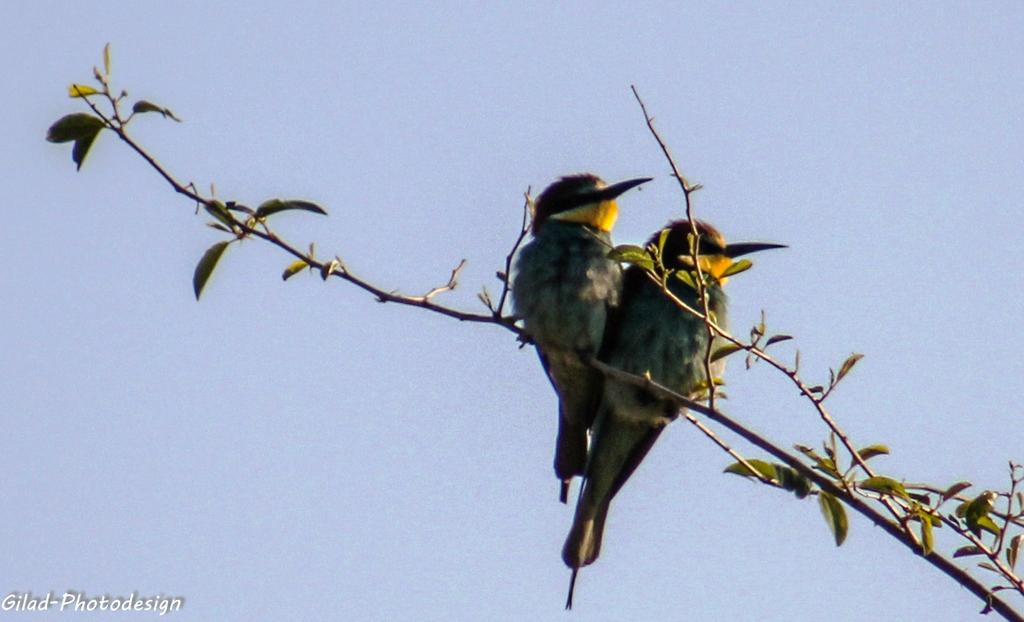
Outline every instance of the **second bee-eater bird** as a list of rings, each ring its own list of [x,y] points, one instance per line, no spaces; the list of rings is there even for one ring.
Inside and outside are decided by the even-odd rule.
[[[596,355],[601,345],[609,309],[618,304],[621,282],[621,268],[607,256],[612,247],[610,235],[618,214],[616,198],[627,190],[646,182],[649,178],[634,179],[609,185],[593,174],[580,174],[561,178],[545,189],[535,200],[531,240],[519,251],[512,288],[514,314],[522,319],[526,330],[536,345],[542,364],[559,398],[559,416],[554,465],[555,474],[561,481],[560,500],[566,502],[570,482],[574,476],[583,474],[586,459],[589,430],[600,394],[602,375],[582,361]]]
[[[563,560],[573,571],[566,607],[571,609],[573,589],[578,569],[595,561],[599,554],[604,527],[611,501],[649,451],[666,424],[677,416],[678,405],[656,398],[642,388],[608,378],[604,384],[593,427],[584,480],[573,523],[563,548]],[[704,321],[676,305],[642,267],[633,264],[625,272],[621,303],[608,324],[599,358],[611,367],[639,376],[649,375],[652,380],[686,397],[707,387],[705,364],[709,335]],[[709,224],[697,221],[699,264],[705,279],[708,308],[717,325],[726,329],[727,300],[722,288],[735,257],[782,245],[754,243],[727,244],[721,234]],[[693,283],[695,276],[691,246],[692,229],[689,220],[669,223],[661,258],[666,269],[689,272],[691,285],[678,278],[668,278],[668,290],[693,309],[704,311]],[[712,377],[721,376],[724,359],[713,364]],[[658,245],[661,235],[660,231],[651,238],[649,245]]]

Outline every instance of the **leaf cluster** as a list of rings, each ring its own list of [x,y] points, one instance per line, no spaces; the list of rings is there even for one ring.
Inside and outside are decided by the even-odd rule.
[[[93,76],[99,87],[78,83],[71,84],[68,89],[68,97],[85,99],[93,113],[74,113],[61,117],[49,127],[46,137],[48,141],[56,143],[73,142],[72,159],[79,171],[101,130],[106,129],[121,133],[135,115],[153,112],[161,114],[165,118],[180,121],[170,109],[145,100],[137,100],[132,107],[132,112],[129,116],[122,118],[119,108],[120,103],[128,96],[127,91],[122,91],[116,98],[110,89],[111,71],[111,52],[109,42],[103,49],[103,70],[93,67]],[[101,113],[90,98],[106,99],[112,106],[112,114],[108,116]]]

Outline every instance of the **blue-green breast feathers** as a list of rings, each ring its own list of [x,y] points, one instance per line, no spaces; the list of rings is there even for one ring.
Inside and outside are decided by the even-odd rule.
[[[609,306],[618,304],[622,273],[617,263],[606,258],[611,246],[608,234],[578,224],[549,221],[519,253],[512,289],[515,314],[523,319],[526,329],[542,349],[548,347],[596,354],[602,340]]]
[[[611,366],[638,375],[650,373],[653,380],[673,390],[687,394],[705,379],[704,360],[709,336],[702,320],[679,308],[639,267],[632,267],[626,272],[622,306],[617,312],[607,333],[601,357]],[[709,307],[721,327],[727,327],[726,306],[726,295],[717,284],[708,288]],[[637,404],[617,403],[624,398],[621,393],[637,396],[635,400],[651,402],[641,390],[617,383],[618,391],[606,391],[606,400],[611,400],[616,411],[629,410]],[[701,306],[695,291],[681,282],[673,280],[670,285],[672,293],[693,308],[700,310]],[[721,374],[721,364],[717,364],[712,373]],[[648,417],[654,413],[630,413]]]

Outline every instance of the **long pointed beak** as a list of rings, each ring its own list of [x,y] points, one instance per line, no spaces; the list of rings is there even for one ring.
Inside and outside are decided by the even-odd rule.
[[[734,243],[726,245],[724,255],[731,258],[735,258],[744,255],[756,252],[767,250],[783,248],[787,248],[786,245],[770,243]]]
[[[594,202],[614,199],[629,190],[635,187],[652,180],[654,178],[638,178],[616,183],[599,190],[595,191],[588,196],[593,198]]]

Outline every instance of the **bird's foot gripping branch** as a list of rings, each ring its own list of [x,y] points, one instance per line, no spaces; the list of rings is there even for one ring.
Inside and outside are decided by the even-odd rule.
[[[848,535],[847,508],[859,512],[912,552],[979,597],[984,612],[994,611],[1008,620],[1023,621],[1024,617],[1006,598],[1024,598],[1024,583],[1017,569],[1024,545],[1024,466],[1010,462],[1007,488],[969,493],[971,483],[963,481],[948,485],[913,483],[881,472],[873,465],[890,450],[884,444],[856,445],[826,408],[824,403],[861,357],[852,354],[820,385],[802,380],[798,350],[791,351],[792,364],[783,363],[777,350],[792,346],[790,335],[770,334],[763,320],[752,328],[746,340],[727,332],[716,304],[716,293],[726,279],[750,268],[750,262],[721,241],[694,217],[691,196],[701,186],[688,183],[656,129],[639,94],[632,89],[651,134],[655,138],[681,188],[686,217],[642,246],[618,246],[606,257],[627,267],[627,287],[637,288],[645,305],[667,303],[689,329],[703,331],[702,352],[696,354],[702,372],[683,385],[667,386],[641,360],[623,356],[578,357],[581,365],[620,387],[629,388],[677,411],[732,457],[725,471],[793,492],[799,498],[814,496],[838,546]],[[87,110],[63,116],[48,129],[48,141],[71,144],[71,158],[79,170],[100,135],[109,131],[138,155],[176,191],[213,219],[206,224],[225,236],[201,255],[192,281],[197,298],[229,247],[242,239],[260,239],[282,250],[289,258],[281,276],[286,280],[304,270],[355,285],[381,302],[392,302],[444,315],[460,321],[500,326],[528,344],[533,339],[516,316],[507,314],[515,256],[530,231],[531,199],[527,196],[518,237],[497,274],[502,291],[496,298],[481,290],[482,311],[469,311],[442,305],[436,298],[457,286],[461,261],[446,282],[419,295],[404,295],[359,278],[338,256],[320,258],[313,244],[300,247],[287,242],[270,227],[274,215],[287,210],[323,214],[327,211],[311,201],[270,198],[252,208],[240,201],[223,201],[200,193],[194,184],[180,182],[128,133],[129,125],[142,116],[180,121],[169,108],[143,99],[129,103],[127,92],[112,88],[110,48],[105,47],[101,66],[93,69],[94,84],[71,84],[67,94],[85,104]],[[726,357],[743,352],[748,365],[767,364],[802,394],[811,411],[825,426],[821,449],[770,441],[717,408],[719,370]],[[595,187],[596,209],[576,210],[561,220],[590,219],[601,228],[615,221],[603,189]],[[599,519],[624,477],[615,476],[606,481],[596,476],[586,484],[596,488],[589,507]],[[759,459],[745,457],[709,425],[710,421],[771,457]],[[952,557],[977,562],[970,570],[962,568],[941,552],[935,532],[941,529]],[[620,435],[604,433],[582,449],[595,455],[595,447],[617,443]],[[578,560],[595,541],[570,549],[571,535],[566,548]],[[582,467],[568,468],[569,480]],[[708,253],[707,240],[716,252]],[[669,322],[683,322],[672,315]]]

